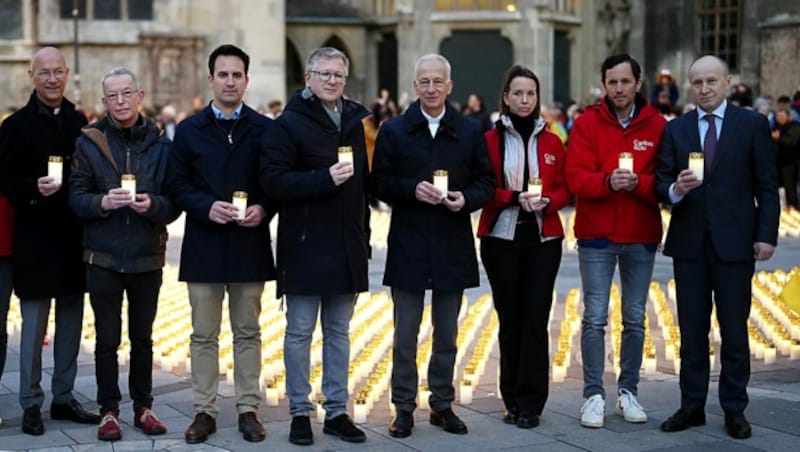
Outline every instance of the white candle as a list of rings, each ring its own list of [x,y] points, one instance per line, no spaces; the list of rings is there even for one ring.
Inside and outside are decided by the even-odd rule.
[[[693,152],[689,154],[689,168],[695,175],[699,180],[703,181],[704,171],[704,154],[697,152]]]
[[[645,373],[648,375],[655,375],[657,371],[657,358],[653,355],[654,356],[645,357],[644,361]]]
[[[356,399],[353,406],[354,408],[354,412],[353,421],[359,424],[363,424],[367,422],[367,405],[366,400],[362,399]]]
[[[538,201],[541,199],[542,191],[542,179],[538,178],[533,178],[528,181],[528,187],[527,192],[534,195],[533,198],[534,201]]]
[[[49,156],[48,161],[48,177],[54,178],[56,184],[61,185],[63,181],[63,157],[55,155],[53,156]]]
[[[566,367],[562,365],[557,364],[552,366],[552,382],[563,382],[566,377]]]
[[[324,411],[323,405],[325,401],[324,397],[319,400],[318,400],[316,408],[316,419],[319,424],[323,423],[325,419],[325,409]]]
[[[678,356],[673,362],[674,370],[675,375],[680,375],[681,360]]]
[[[467,405],[472,403],[473,397],[473,388],[471,380],[467,379],[462,380],[459,388],[460,392],[460,403]]]
[[[765,347],[763,352],[764,358],[764,364],[774,364],[776,360],[777,354],[777,349],[771,344]]]
[[[351,146],[340,146],[338,149],[338,162],[341,163],[343,162],[353,164],[353,152]]]
[[[246,216],[246,213],[248,198],[247,192],[243,191],[234,191],[233,196],[232,202],[237,211],[236,220],[244,220]]]
[[[791,346],[790,355],[790,360],[795,360],[800,359],[800,342],[796,341],[794,341]]]
[[[619,161],[618,165],[619,169],[625,169],[633,173],[633,153],[629,152],[623,152],[619,154]]]
[[[448,172],[445,170],[434,170],[433,183],[434,187],[438,189],[441,193],[441,198],[446,198],[449,185],[448,184]]]
[[[121,188],[128,190],[130,193],[131,201],[136,201],[136,178],[134,174],[122,174],[121,177]]]
[[[272,382],[267,385],[265,397],[267,406],[279,406],[279,395],[277,385]]]

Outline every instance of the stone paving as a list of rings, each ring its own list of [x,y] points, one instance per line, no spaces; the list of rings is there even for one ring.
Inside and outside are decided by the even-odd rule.
[[[187,451],[324,450],[438,451],[447,449],[465,451],[510,450],[574,451],[581,450],[616,451],[699,451],[796,450],[800,435],[800,361],[779,356],[776,363],[767,365],[760,360],[753,360],[749,394],[751,401],[746,413],[753,426],[753,437],[747,440],[733,440],[724,432],[722,412],[717,401],[718,363],[713,374],[707,407],[707,425],[682,432],[666,434],[659,430],[660,422],[673,413],[679,402],[678,383],[670,362],[660,361],[655,375],[642,377],[639,389],[639,400],[646,407],[650,420],[643,424],[628,424],[613,413],[614,374],[608,365],[605,380],[609,396],[606,406],[605,428],[588,430],[579,425],[582,383],[579,363],[569,366],[565,382],[550,384],[550,396],[539,428],[524,430],[501,423],[502,404],[496,394],[497,349],[492,352],[484,375],[475,389],[473,402],[468,405],[455,404],[454,408],[471,429],[468,435],[451,435],[429,424],[426,411],[416,410],[416,425],[412,437],[399,440],[388,436],[387,426],[391,418],[385,393],[364,425],[368,440],[362,444],[349,444],[322,433],[322,425],[312,422],[315,438],[313,447],[292,446],[288,441],[290,417],[286,398],[276,407],[261,406],[260,415],[268,430],[266,442],[248,444],[237,431],[232,385],[220,379],[220,412],[217,431],[206,444],[188,445],[183,440],[183,432],[191,421],[192,410],[190,380],[185,374],[165,372],[156,366],[154,370],[154,410],[170,429],[166,435],[148,437],[132,427],[132,406],[126,391],[127,367],[121,367],[123,441],[104,443],[96,439],[96,427],[49,419],[49,389],[52,366],[52,346],[45,346],[43,386],[47,397],[44,409],[46,435],[35,437],[21,433],[22,412],[18,403],[18,334],[12,334],[9,339],[6,369],[0,384],[0,450],[61,451],[128,451],[151,450]],[[96,410],[93,357],[82,350],[78,359],[79,373],[75,390],[76,396],[88,408]],[[758,265],[757,269],[770,270],[800,265],[800,238],[781,239],[774,260]],[[563,308],[564,296],[570,288],[581,286],[574,252],[565,252],[557,283],[559,296],[555,309]],[[381,290],[383,251],[377,250],[370,269],[373,291]],[[670,259],[658,256],[653,279],[664,284],[672,275]],[[489,290],[484,276],[481,287],[467,292],[470,302]],[[175,260],[180,229],[174,227],[170,259]],[[579,359],[580,351],[572,351]]]

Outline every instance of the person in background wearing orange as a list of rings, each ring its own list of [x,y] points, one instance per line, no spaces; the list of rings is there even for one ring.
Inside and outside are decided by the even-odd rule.
[[[536,427],[548,396],[548,324],[554,285],[562,254],[563,227],[557,212],[571,201],[564,176],[565,152],[559,137],[546,129],[546,123],[540,116],[539,79],[531,69],[516,64],[506,72],[501,90],[500,117],[495,128],[485,133],[489,157],[497,182],[492,200],[482,211],[478,231],[482,261],[489,280],[500,324],[499,337],[501,357],[500,389],[506,409],[502,421],[524,429]],[[537,194],[527,191],[529,181],[541,191]]]

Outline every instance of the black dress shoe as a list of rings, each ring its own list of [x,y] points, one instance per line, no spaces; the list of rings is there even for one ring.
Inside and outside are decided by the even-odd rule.
[[[502,420],[505,424],[516,425],[519,418],[519,412],[516,410],[505,410],[503,413]]]
[[[73,399],[66,403],[53,403],[50,407],[50,418],[56,420],[67,420],[84,424],[99,424],[101,419],[100,415],[85,410],[77,400]]]
[[[736,439],[746,439],[752,436],[752,431],[750,423],[748,422],[743,413],[732,413],[730,414],[726,413],[725,418],[725,429],[728,435]]]
[[[313,432],[311,426],[309,416],[293,416],[290,428],[289,440],[292,444],[301,445],[309,445],[313,444]]]
[[[30,435],[44,435],[44,427],[39,406],[37,404],[25,409],[23,418],[22,427],[23,432]]]
[[[410,436],[414,425],[413,413],[404,411],[398,410],[395,417],[390,424],[388,429],[390,436],[397,438],[402,438]]]
[[[430,423],[433,425],[442,427],[447,432],[457,434],[464,434],[468,433],[467,427],[461,419],[453,412],[451,408],[448,408],[443,410],[435,412],[431,412],[430,417]]]
[[[694,426],[700,426],[705,425],[705,414],[703,410],[688,411],[682,408],[661,424],[661,430],[665,432],[671,432],[682,431]]]
[[[263,441],[266,437],[266,431],[255,412],[247,412],[239,415],[238,422],[238,427],[245,440],[251,442],[258,442]]]
[[[334,435],[345,441],[356,443],[364,442],[366,439],[365,433],[357,427],[355,425],[347,414],[342,414],[331,419],[325,420],[323,428],[323,433]]]
[[[518,417],[516,424],[517,427],[523,429],[530,429],[539,426],[540,422],[540,418],[537,414],[521,413]]]
[[[203,442],[207,440],[209,435],[216,432],[216,423],[215,418],[206,413],[198,413],[195,417],[193,422],[185,432],[185,441],[190,444],[195,444]]]

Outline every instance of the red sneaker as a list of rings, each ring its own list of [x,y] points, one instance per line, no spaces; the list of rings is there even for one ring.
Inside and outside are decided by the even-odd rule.
[[[166,433],[167,429],[164,423],[157,418],[157,417],[149,407],[143,407],[135,411],[134,426],[139,429],[144,433],[150,435],[158,435]]]
[[[97,435],[98,439],[104,441],[115,441],[121,439],[121,428],[118,419],[118,415],[110,411],[105,413],[98,428]]]

